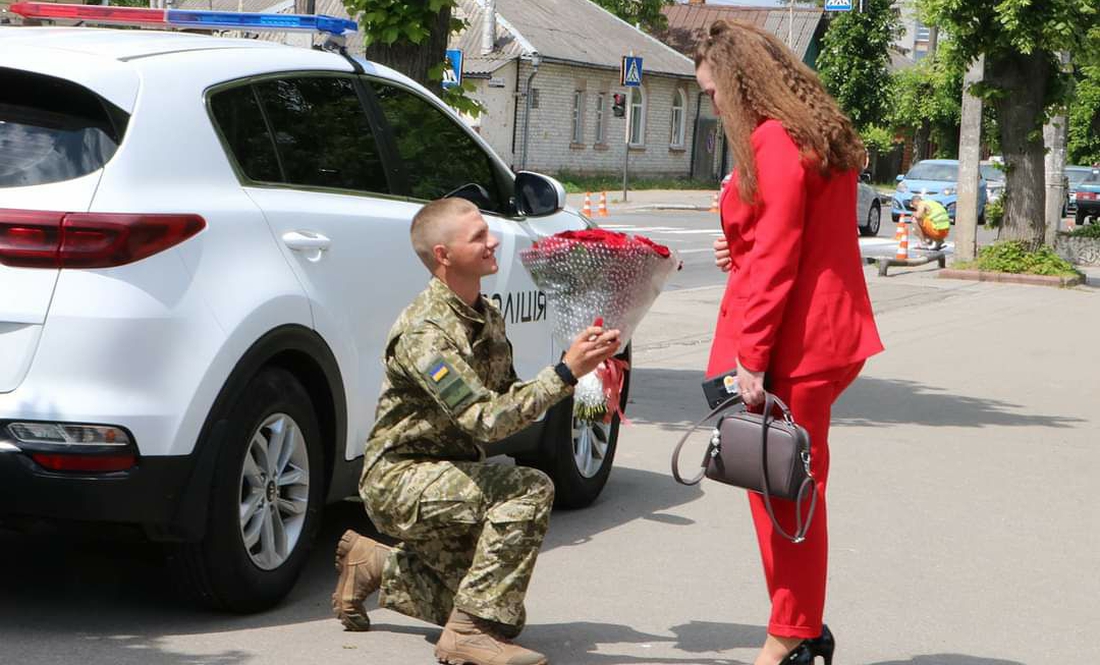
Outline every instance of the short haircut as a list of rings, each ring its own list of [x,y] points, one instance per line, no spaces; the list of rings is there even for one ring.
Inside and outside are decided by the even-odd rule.
[[[466,199],[456,198],[445,198],[432,201],[424,206],[414,217],[410,229],[410,235],[413,248],[426,267],[430,270],[437,268],[433,249],[436,245],[447,245],[452,239],[453,227],[450,222],[466,214],[478,211],[478,207]]]

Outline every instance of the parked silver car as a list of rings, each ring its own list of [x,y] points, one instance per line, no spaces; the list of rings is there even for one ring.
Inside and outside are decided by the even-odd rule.
[[[856,224],[861,236],[870,237],[877,236],[880,231],[882,211],[878,191],[870,184],[870,175],[867,171],[861,174],[857,189],[857,205]]]

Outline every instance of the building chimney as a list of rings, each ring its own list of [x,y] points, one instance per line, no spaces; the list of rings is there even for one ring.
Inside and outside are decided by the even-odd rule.
[[[495,0],[485,0],[484,5],[484,16],[482,24],[482,36],[481,55],[484,56],[494,52],[496,38]]]

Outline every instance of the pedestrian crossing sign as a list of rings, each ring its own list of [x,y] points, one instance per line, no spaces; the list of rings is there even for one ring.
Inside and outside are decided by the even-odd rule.
[[[446,52],[446,66],[443,72],[442,88],[449,88],[461,86],[462,82],[463,52],[458,49],[448,49]]]
[[[852,4],[852,0],[826,0],[824,8],[827,11],[850,11],[853,9]]]
[[[641,86],[643,71],[642,58],[633,56],[623,56],[621,67],[621,85],[628,87],[637,87]]]

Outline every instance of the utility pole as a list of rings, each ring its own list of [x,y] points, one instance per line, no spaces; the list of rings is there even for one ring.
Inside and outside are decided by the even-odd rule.
[[[963,261],[970,261],[976,257],[977,247],[978,190],[981,137],[982,100],[970,94],[970,86],[981,81],[984,76],[984,55],[980,55],[971,65],[964,77],[962,98],[959,149],[959,174],[955,229],[956,237],[956,258]]]
[[[1044,126],[1044,141],[1047,151],[1045,156],[1046,188],[1045,214],[1046,226],[1045,242],[1053,247],[1063,217],[1062,213],[1066,200],[1066,193],[1063,179],[1065,170],[1066,154],[1067,118],[1063,109]],[[1060,59],[1063,69],[1068,67],[1070,60],[1068,52],[1061,52]]]
[[[787,39],[787,44],[789,49],[793,50],[793,31],[794,9],[794,0],[789,0],[788,34]]]

